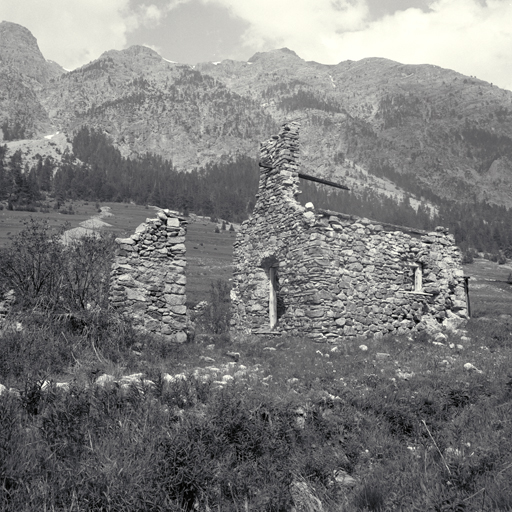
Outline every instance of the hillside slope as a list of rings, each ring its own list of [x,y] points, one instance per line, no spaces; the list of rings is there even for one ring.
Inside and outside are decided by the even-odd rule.
[[[453,71],[430,65],[407,65],[381,58],[364,59],[357,62],[348,61],[332,66],[303,61],[293,51],[284,49],[256,55],[247,63],[225,61],[217,65],[203,64],[197,68],[215,77],[240,94],[251,96],[278,121],[295,117],[303,118],[302,143],[305,165],[324,174],[336,175],[341,153],[371,170],[383,172],[389,166],[399,173],[412,174],[421,186],[447,198],[471,198],[475,193],[478,198],[502,204],[512,204],[512,92],[500,89],[486,82],[465,76]]]
[[[170,159],[179,167],[187,169],[220,159],[227,154],[254,152],[258,144],[274,126],[273,118],[261,110],[255,102],[232,91],[220,82],[187,66],[167,62],[150,48],[135,46],[126,50],[105,52],[99,59],[60,78],[46,87],[41,100],[54,124],[69,133],[84,125],[101,129],[112,137],[125,156],[142,155],[150,151]]]
[[[13,24],[3,25],[11,35],[0,66],[0,122],[18,123],[24,135],[48,135],[57,131],[70,135],[85,125],[106,132],[125,156],[135,157],[151,152],[172,160],[176,168],[188,170],[213,162],[223,162],[231,155],[245,154],[256,158],[259,143],[275,132],[276,126],[286,120],[301,118],[301,157],[304,171],[340,181],[348,180],[354,188],[376,187],[393,192],[395,184],[398,197],[406,191],[419,199],[435,201],[437,197],[471,201],[475,199],[512,207],[512,92],[500,89],[486,82],[432,65],[407,65],[381,58],[373,58],[328,65],[305,61],[287,48],[254,55],[247,63],[228,60],[219,63],[203,63],[194,67],[168,62],[150,48],[136,46],[120,51],[108,51],[92,62],[70,73],[60,74],[54,64],[44,60],[34,39],[27,30]]]

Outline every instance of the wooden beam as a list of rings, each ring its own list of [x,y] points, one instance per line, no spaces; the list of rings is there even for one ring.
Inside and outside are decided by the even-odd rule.
[[[301,173],[298,173],[299,178],[329,186],[340,189],[346,190],[350,190],[349,187],[326,180],[312,176]]]

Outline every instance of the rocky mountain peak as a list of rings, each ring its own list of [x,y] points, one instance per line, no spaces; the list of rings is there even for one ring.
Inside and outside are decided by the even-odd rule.
[[[69,72],[68,70],[64,69],[61,65],[56,62],[51,60],[47,60],[47,63],[49,67],[53,70],[53,74],[56,76],[60,76],[61,75]]]
[[[15,69],[21,74],[36,80],[38,83],[45,83],[51,78],[58,76],[60,73],[53,65],[48,63],[42,54],[37,44],[37,40],[28,29],[18,24],[6,21],[0,22],[0,61],[3,66],[9,66]]]
[[[285,47],[284,48],[272,50],[265,52],[258,52],[251,57],[248,61],[253,63],[261,60],[270,61],[289,59],[291,58],[303,62],[303,60],[293,51]]]
[[[98,60],[111,58],[110,59],[122,61],[127,60],[133,61],[134,60],[157,60],[159,61],[163,59],[157,52],[150,48],[146,46],[140,45],[133,45],[126,49],[120,50],[110,50],[105,52],[100,56]]]
[[[155,51],[148,47],[140,45],[133,45],[126,49],[120,50],[110,50],[105,52],[97,59],[74,71],[79,73],[101,69],[110,75],[115,74],[126,77],[132,74],[139,75],[165,71],[176,65],[165,60]]]
[[[4,22],[0,27],[0,58],[12,64],[0,63],[0,124],[8,121],[8,135],[12,140],[35,135],[43,135],[59,131],[69,134],[85,125],[107,133],[124,156],[135,156],[153,152],[171,160],[178,169],[189,169],[227,160],[233,155],[253,155],[260,141],[275,131],[277,124],[296,118],[302,119],[301,164],[306,172],[334,180],[343,179],[355,190],[358,179],[362,186],[375,187],[376,180],[391,180],[417,196],[465,199],[475,197],[512,207],[512,93],[475,78],[433,65],[409,65],[382,58],[369,58],[329,65],[306,61],[287,48],[257,53],[248,61],[227,60],[190,66],[167,61],[151,48],[140,46],[106,52],[90,63],[41,85],[33,76],[42,77],[50,64],[44,60],[31,33],[18,25]]]

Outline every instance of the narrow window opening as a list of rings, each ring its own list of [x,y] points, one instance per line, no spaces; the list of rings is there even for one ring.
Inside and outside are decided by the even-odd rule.
[[[417,266],[413,266],[413,291],[416,292],[422,292],[423,289],[422,284],[422,266],[420,265],[415,265]]]
[[[277,273],[275,267],[270,267],[269,272],[269,312],[270,328],[274,328],[276,326],[278,317],[277,312]]]
[[[469,281],[470,277],[468,276],[464,276],[464,285],[465,295],[467,307],[467,313],[469,318],[471,318],[471,309],[470,305],[469,288]]]

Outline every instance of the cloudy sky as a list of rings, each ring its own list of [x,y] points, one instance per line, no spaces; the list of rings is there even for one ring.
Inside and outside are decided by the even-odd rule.
[[[156,50],[166,59],[189,64],[227,59],[246,60],[256,52],[285,47],[292,49],[302,58],[328,64],[368,57],[384,57],[404,63],[429,63],[448,68],[489,81],[503,88],[512,89],[512,0],[0,0],[0,19],[15,22],[25,26],[34,34],[45,57],[59,63],[67,69],[73,69],[93,60],[108,49],[122,49],[134,44],[144,44]]]

